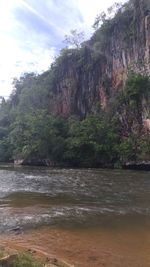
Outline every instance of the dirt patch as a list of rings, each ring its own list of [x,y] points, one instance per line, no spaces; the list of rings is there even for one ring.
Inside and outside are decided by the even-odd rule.
[[[145,228],[138,232],[138,229],[124,229],[124,231],[115,230],[111,231],[103,229],[75,229],[77,230],[69,229],[60,229],[44,227],[40,229],[34,230],[18,235],[13,234],[9,235],[1,235],[0,240],[1,246],[4,246],[13,251],[29,251],[38,257],[42,257],[48,260],[53,259],[61,259],[69,263],[78,267],[103,267],[101,266],[110,267],[150,267],[150,232],[145,232]]]

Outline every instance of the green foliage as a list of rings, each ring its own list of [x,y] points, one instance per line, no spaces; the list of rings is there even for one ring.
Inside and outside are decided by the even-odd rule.
[[[150,154],[150,138],[149,134],[145,134],[139,135],[138,133],[136,134],[132,134],[127,138],[120,143],[120,160],[121,162],[134,161],[149,160]]]
[[[116,33],[116,29],[123,34],[126,48],[134,35],[135,27],[135,12],[139,13],[140,6],[143,2],[146,13],[149,8],[144,0],[130,0],[129,2],[122,5],[117,4],[108,10],[108,14],[103,13],[97,16],[94,26],[96,30],[90,41],[81,43],[83,34],[77,33],[77,30],[71,32],[71,36],[66,36],[66,41],[77,48],[74,49],[63,48],[49,70],[40,75],[33,73],[26,73],[18,79],[14,79],[13,85],[14,89],[9,99],[6,101],[0,97],[0,161],[9,161],[13,159],[38,159],[47,160],[62,165],[90,167],[101,167],[118,165],[127,161],[138,160],[150,160],[150,135],[143,130],[143,110],[147,109],[147,118],[150,114],[150,82],[149,77],[131,72],[122,91],[116,93],[109,101],[107,112],[103,113],[99,107],[100,104],[97,96],[97,104],[93,101],[94,110],[97,115],[90,115],[81,120],[73,117],[66,119],[60,116],[52,116],[48,113],[50,109],[49,104],[60,90],[58,84],[58,80],[62,82],[64,77],[69,89],[75,82],[71,75],[66,75],[70,64],[74,67],[72,73],[79,77],[79,81],[76,85],[78,94],[83,78],[85,87],[83,91],[88,87],[90,92],[93,86],[89,87],[89,79],[95,88],[99,87],[99,83],[94,85],[95,77],[100,75],[99,68],[95,67],[100,61],[106,63],[102,66],[108,64],[105,54],[103,53],[106,48],[110,49],[110,43],[112,35]],[[103,75],[101,79],[102,84],[106,91],[108,97],[111,95],[112,78],[107,75]],[[95,99],[98,90],[93,92]],[[86,102],[83,93],[82,98]]]
[[[44,264],[38,260],[33,259],[32,255],[27,253],[21,253],[19,254],[18,255],[17,260],[14,262],[13,267],[44,267]]]
[[[14,90],[10,97],[11,103],[11,105],[15,108],[16,105],[19,112],[20,109],[20,111],[25,113],[32,109],[42,109],[47,108],[48,104],[49,89],[51,78],[50,74],[48,71],[46,72],[40,76],[38,76],[33,73],[27,73],[22,76],[19,80],[14,80],[13,85],[14,83]]]
[[[12,147],[8,139],[6,138],[1,140],[0,141],[0,162],[4,162],[11,161],[12,159]]]
[[[69,136],[67,140],[67,149],[65,155],[65,159],[70,162],[76,165],[81,166],[79,165],[88,166],[98,166],[105,165],[106,162],[112,164],[116,160],[117,156],[117,149],[116,144],[118,137],[116,132],[114,128],[106,123],[105,118],[98,116],[88,116],[85,120],[81,121],[75,120],[69,122]]]
[[[79,49],[81,46],[81,44],[84,40],[84,32],[79,32],[75,29],[76,30],[71,30],[70,33],[70,35],[65,35],[64,43],[65,43],[70,46],[74,48]]]
[[[114,3],[114,5],[109,8],[108,7],[107,13],[103,12],[97,15],[95,21],[92,27],[96,30],[95,31],[91,39],[92,43],[92,45],[98,47],[98,49],[102,52],[100,53],[104,53],[107,45],[109,49],[109,45],[111,42],[113,37],[116,36],[116,32],[124,33],[123,34],[124,42],[124,46],[128,48],[129,48],[130,44],[135,34],[136,30],[136,25],[137,15],[140,9],[140,6],[141,0],[130,0],[123,4],[118,3]],[[143,1],[142,0],[145,11],[150,10],[149,4],[148,6],[147,2],[147,0]]]
[[[119,112],[119,123],[122,128],[121,131],[121,136],[125,136],[124,137],[120,144],[120,160],[123,162],[128,161],[149,160],[150,156],[150,135],[143,128],[143,102],[146,107],[150,109],[150,81],[148,76],[144,76],[140,74],[130,73],[123,91],[119,93],[118,102],[116,106],[115,116],[118,108]]]
[[[138,103],[142,100],[143,97],[148,97],[150,94],[150,83],[149,78],[148,76],[144,76],[140,74],[131,73],[130,75],[129,73],[129,77],[126,83],[125,90],[125,95],[126,99],[132,100]]]
[[[41,76],[42,82],[38,76],[26,75],[18,81],[16,81],[16,88],[9,100],[0,105],[0,161],[9,161],[13,159],[48,159],[53,162],[66,165],[91,167],[104,166],[112,166],[119,162],[124,162],[130,160],[134,160],[149,159],[150,151],[150,143],[149,134],[141,132],[142,126],[140,124],[142,120],[142,100],[149,101],[150,87],[149,77],[138,74],[130,73],[129,77],[126,82],[125,88],[110,103],[107,114],[99,111],[99,115],[91,115],[82,120],[72,117],[67,119],[60,117],[54,117],[49,115],[48,109],[48,105],[44,104],[47,100],[49,94],[48,89],[48,83],[52,79],[48,71]],[[42,87],[45,83],[46,93],[43,97],[43,103],[40,102],[43,92]]]
[[[62,118],[54,118],[48,115],[45,110],[36,110],[36,114],[35,112],[29,113],[31,114],[26,114],[22,117],[18,116],[15,121],[11,126],[11,130],[9,136],[11,145],[13,146],[13,150],[14,158],[22,158],[26,159],[30,158],[45,159],[49,158],[55,161],[60,161],[64,150],[64,139],[66,135],[66,126]]]

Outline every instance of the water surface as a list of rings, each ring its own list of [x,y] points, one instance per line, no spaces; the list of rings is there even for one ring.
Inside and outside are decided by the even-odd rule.
[[[5,232],[19,226],[23,230],[32,228],[36,228],[43,225],[65,227],[85,228],[96,227],[110,228],[129,227],[133,225],[136,227],[145,227],[149,228],[150,216],[150,172],[139,172],[118,170],[88,169],[61,169],[35,168],[6,166],[1,165],[0,170],[0,231]]]

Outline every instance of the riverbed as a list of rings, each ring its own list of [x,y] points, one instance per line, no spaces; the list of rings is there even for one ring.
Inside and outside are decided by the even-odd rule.
[[[150,177],[150,172],[141,172],[118,170],[88,169],[58,169],[40,168],[16,167],[4,165],[0,167],[0,222],[1,244],[6,243],[10,246],[37,248],[42,251],[64,259],[79,266],[130,266],[134,267],[141,266],[145,267],[150,266]]]

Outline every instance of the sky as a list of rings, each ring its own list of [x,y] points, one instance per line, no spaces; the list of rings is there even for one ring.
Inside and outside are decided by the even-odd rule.
[[[113,4],[116,0],[94,0],[90,1],[86,0],[0,0],[1,5],[0,14],[0,96],[8,97],[13,89],[12,82],[14,78],[19,78],[24,72],[32,72],[41,73],[49,68],[51,64],[60,51],[65,45],[63,41],[65,35],[69,35],[71,30],[76,29],[85,33],[85,37],[89,38],[92,33],[92,28],[96,15],[104,11]],[[116,2],[126,2],[124,0]]]

